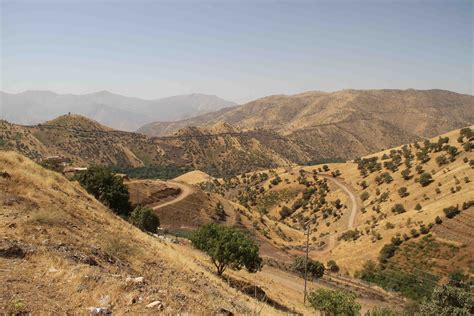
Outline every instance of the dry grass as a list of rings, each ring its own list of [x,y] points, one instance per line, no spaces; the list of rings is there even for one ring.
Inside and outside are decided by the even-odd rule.
[[[59,174],[45,170],[18,154],[11,152],[0,152],[0,170],[6,170],[11,176],[10,180],[0,179],[0,223],[1,247],[17,244],[27,253],[24,258],[0,258],[0,302],[0,313],[9,313],[21,310],[36,313],[84,313],[89,306],[109,305],[116,314],[152,312],[144,306],[154,300],[163,301],[167,313],[187,312],[210,314],[222,308],[238,313],[251,313],[253,306],[252,299],[244,297],[235,302],[234,297],[239,294],[175,246],[163,242],[142,232],[115,215],[94,199],[75,183],[70,182]],[[144,276],[144,284],[131,284],[126,282],[126,277]],[[276,310],[265,305],[263,312],[267,314],[278,314]],[[132,297],[142,297],[141,303],[131,304]]]
[[[63,224],[65,219],[62,216],[59,211],[55,210],[48,209],[48,210],[44,209],[40,209],[40,210],[34,212],[29,218],[27,222],[34,224],[36,224],[52,226]]]

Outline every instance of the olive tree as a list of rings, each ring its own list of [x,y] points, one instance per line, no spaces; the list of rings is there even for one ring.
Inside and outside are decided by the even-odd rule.
[[[311,278],[312,279],[316,279],[321,278],[324,274],[325,268],[323,263],[308,258],[307,263],[307,273]],[[293,263],[293,270],[302,276],[304,276],[305,272],[306,258],[301,256],[295,259]]]
[[[262,266],[262,260],[259,254],[259,248],[255,241],[247,234],[237,229],[226,226],[214,224],[208,224],[195,231],[191,236],[192,245],[196,248],[208,254],[217,270],[217,274],[220,275],[229,267],[236,270],[241,270],[244,266],[249,272],[254,273],[260,270]]]

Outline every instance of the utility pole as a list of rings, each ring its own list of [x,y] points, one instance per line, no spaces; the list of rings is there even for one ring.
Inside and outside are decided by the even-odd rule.
[[[307,292],[307,270],[309,251],[309,244],[310,226],[310,222],[308,221],[307,225],[307,229],[306,233],[307,237],[306,244],[306,250],[305,265],[305,269],[304,286],[304,306],[306,302]]]

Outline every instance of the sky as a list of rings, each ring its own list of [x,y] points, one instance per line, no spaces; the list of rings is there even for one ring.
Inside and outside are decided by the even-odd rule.
[[[1,65],[0,90],[13,93],[29,90],[49,90],[59,93],[81,94],[104,90],[129,96],[151,99],[181,94],[198,93],[212,94],[239,103],[274,94],[293,94],[311,90],[330,91],[345,89],[378,89],[387,88],[444,89],[473,95],[474,1],[242,1],[70,1],[14,1],[0,0],[1,20]]]

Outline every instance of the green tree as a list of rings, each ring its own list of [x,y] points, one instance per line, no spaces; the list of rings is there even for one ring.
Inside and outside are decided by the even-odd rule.
[[[431,174],[430,174],[426,172],[422,173],[420,177],[419,182],[423,187],[429,185],[433,180]]]
[[[215,224],[208,224],[195,231],[191,236],[191,240],[194,247],[208,254],[217,270],[217,274],[220,275],[229,267],[236,270],[241,270],[244,266],[249,272],[254,273],[260,270],[262,266],[262,260],[259,255],[259,248],[255,241],[251,239],[249,235],[241,231],[234,228]]]
[[[333,260],[329,260],[327,263],[328,270],[331,272],[335,273],[339,272],[340,269],[336,262]]]
[[[307,265],[307,272],[311,279],[316,279],[321,278],[324,274],[325,268],[323,264],[323,263],[308,258]],[[304,276],[305,272],[305,266],[306,258],[301,256],[302,257],[297,257],[294,261],[293,266],[293,270],[298,273],[302,276]]]
[[[453,218],[460,213],[458,206],[451,206],[449,207],[443,209],[443,210],[447,218],[451,219],[452,218]]]
[[[128,188],[123,184],[123,180],[119,177],[113,174],[110,169],[104,167],[94,166],[85,171],[78,173],[74,179],[78,181],[84,187],[88,193],[92,194],[95,198],[107,206],[116,213],[123,216],[128,216],[131,210],[131,206],[129,200],[129,195]]]
[[[366,201],[369,197],[369,193],[366,191],[364,191],[360,196],[360,197],[362,201]]]
[[[424,300],[420,306],[420,315],[435,316],[466,315],[466,316],[474,314],[474,296],[471,289],[461,288],[444,285],[435,287],[430,300]]]
[[[356,301],[356,295],[350,292],[343,291],[339,290],[335,290],[325,289],[321,288],[309,293],[308,300],[313,308],[322,312],[323,315],[345,315],[349,316],[358,315],[361,307]]]
[[[395,244],[391,243],[384,245],[379,254],[379,261],[382,263],[386,263],[388,259],[394,256],[396,249],[397,251],[397,247]]]
[[[411,173],[411,169],[409,168],[405,168],[407,169],[402,170],[401,174],[404,179],[406,180],[410,180],[412,178]]]
[[[398,190],[398,192],[400,196],[401,197],[405,197],[409,195],[408,191],[406,187],[400,187]]]
[[[145,208],[138,206],[134,210],[131,214],[130,219],[133,225],[137,226],[140,230],[156,233],[157,229],[160,225],[159,218],[154,212],[151,208]]]
[[[405,208],[402,204],[398,203],[396,204],[391,208],[392,212],[397,213],[395,214],[400,214],[406,212]]]
[[[370,310],[365,313],[365,316],[400,316],[404,315],[403,313],[399,312],[388,307],[375,307],[374,309]]]

